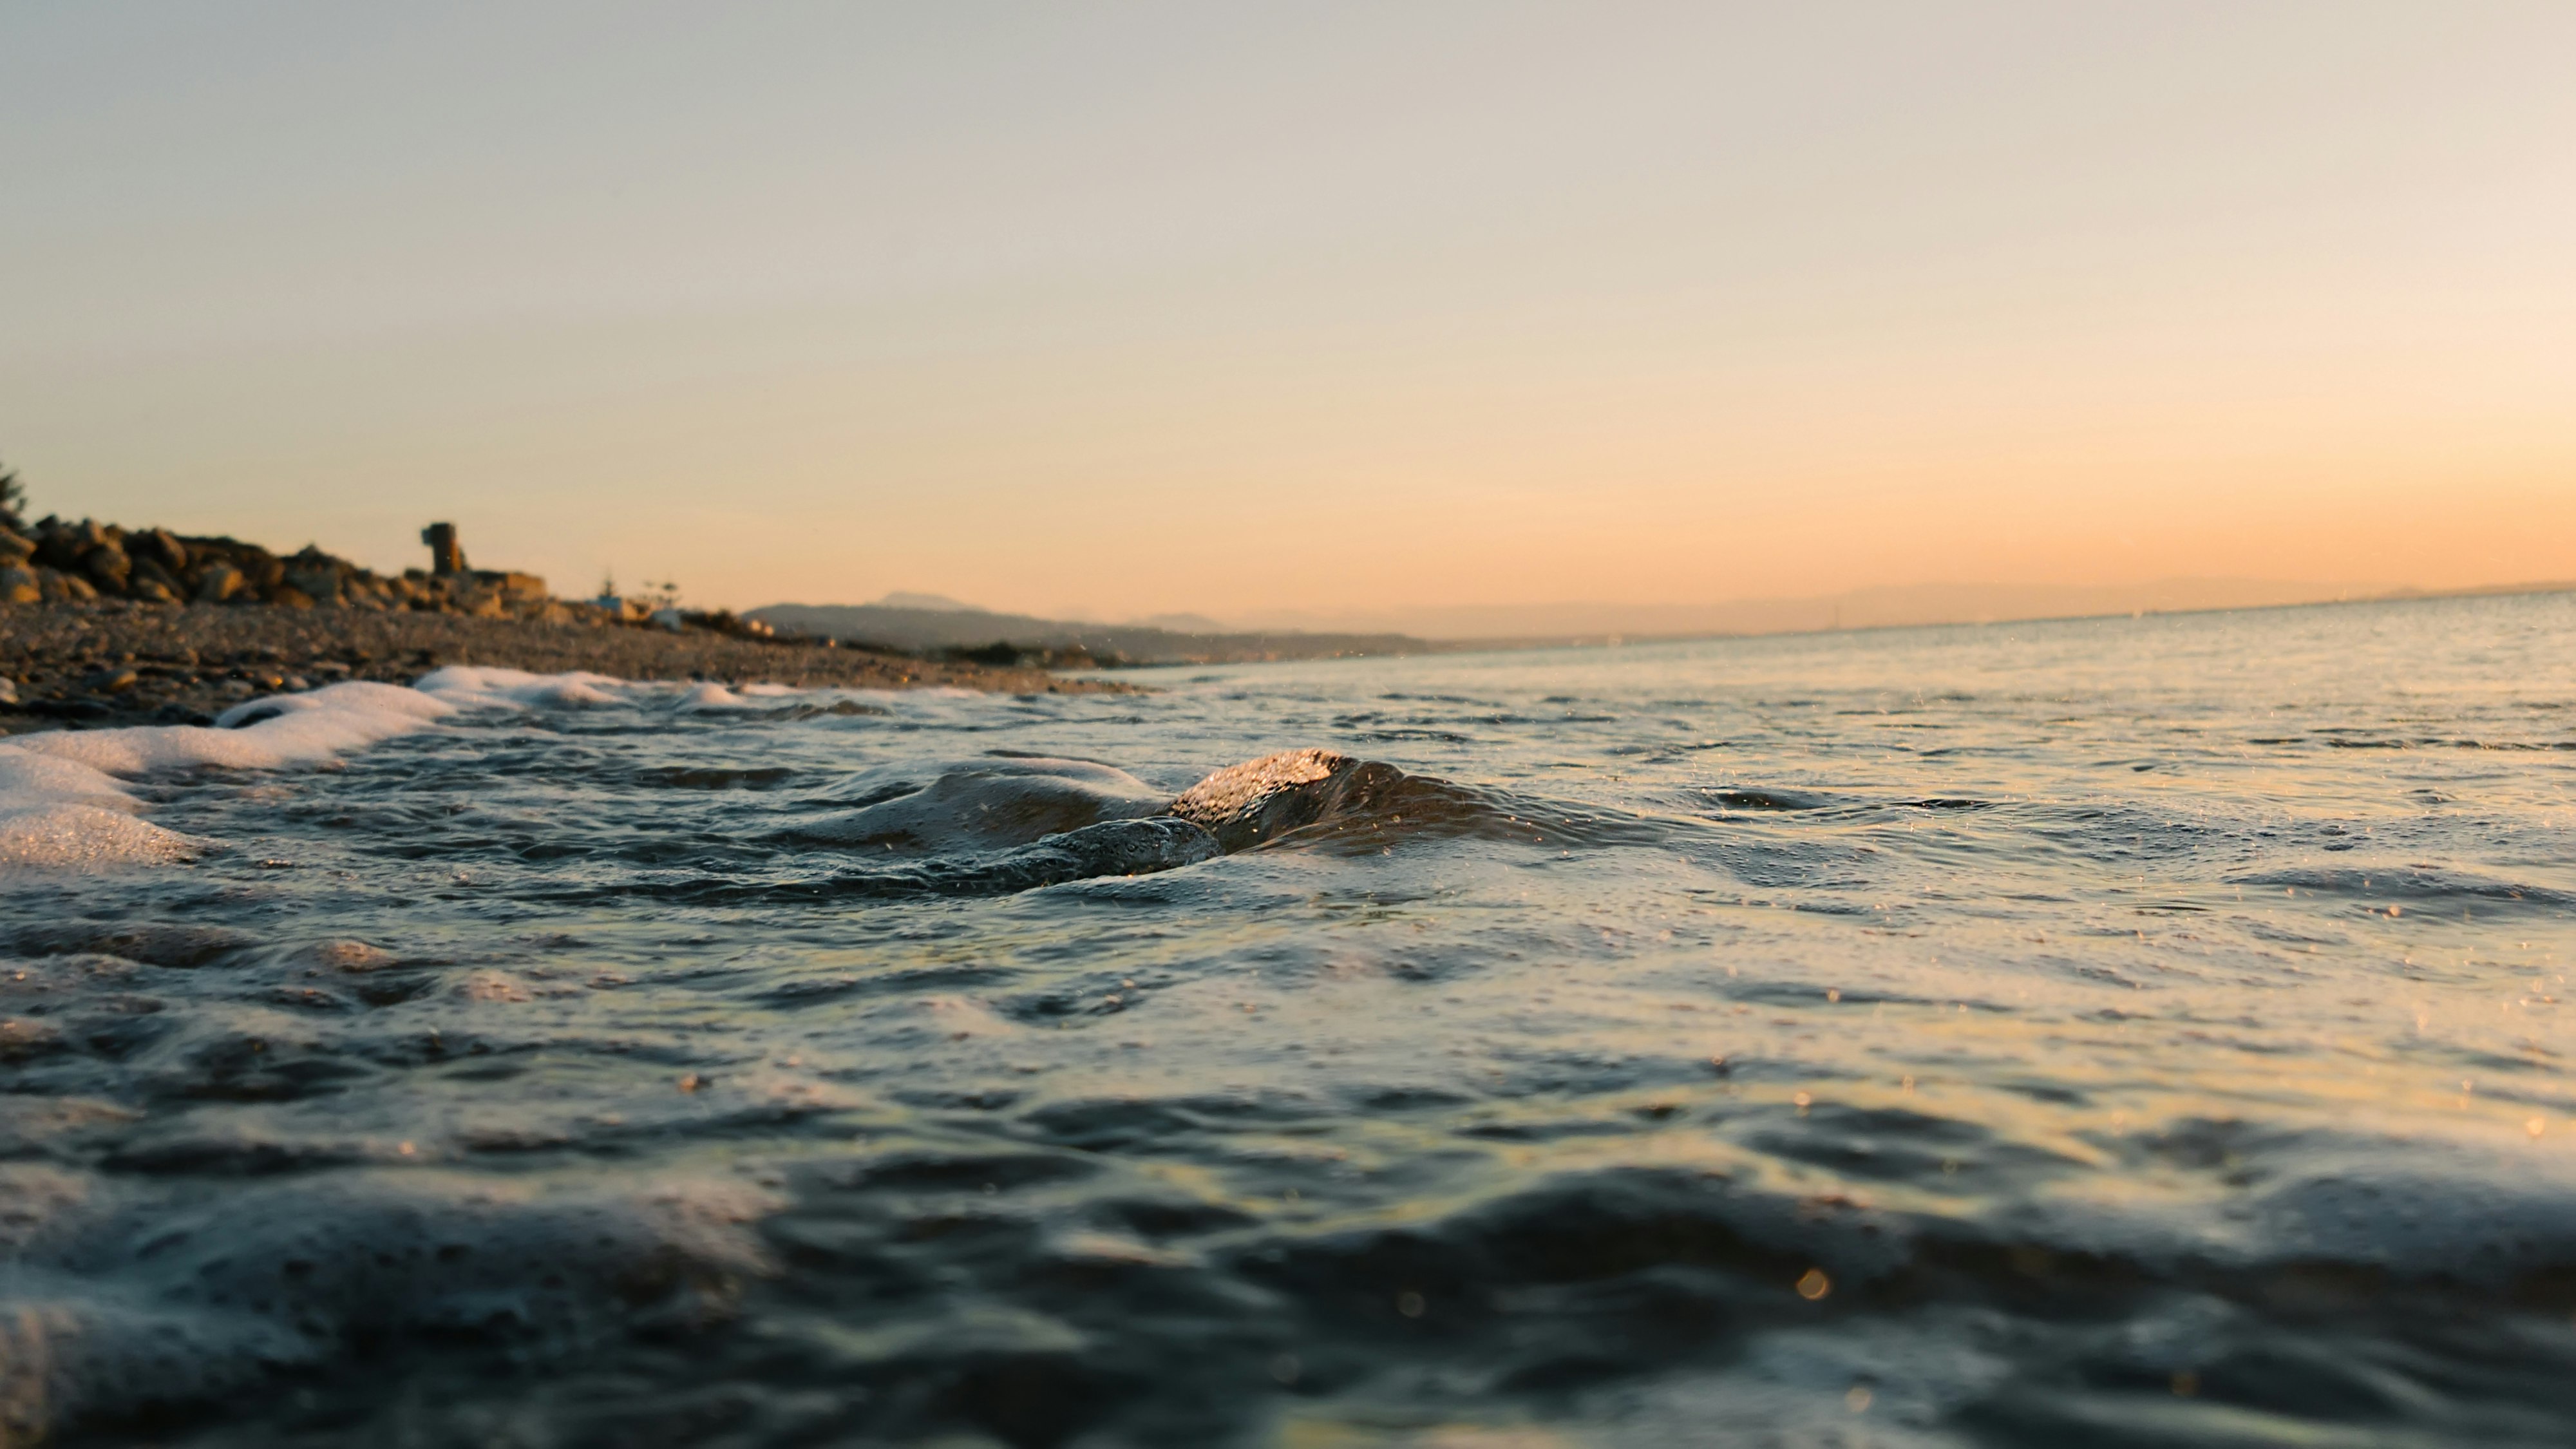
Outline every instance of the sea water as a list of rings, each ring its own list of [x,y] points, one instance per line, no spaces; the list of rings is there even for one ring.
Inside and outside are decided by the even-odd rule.
[[[0,1442],[238,1445],[2559,1445],[2576,1441],[2576,1101],[2566,975],[2576,943],[2576,597],[2565,595],[1135,673],[1135,696],[769,693],[451,672],[420,691],[300,696],[235,730],[21,740],[0,755],[0,914]],[[1449,786],[1234,854],[1073,868],[967,832],[876,839],[829,827],[888,801],[941,802],[1001,761],[1091,761],[1172,795],[1219,766],[1318,745]]]

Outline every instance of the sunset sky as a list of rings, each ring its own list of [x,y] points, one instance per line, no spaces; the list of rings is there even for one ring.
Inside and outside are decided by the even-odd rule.
[[[2442,586],[2576,576],[2576,3],[1450,4],[1261,5],[77,4],[0,8],[0,458],[21,469],[39,510],[329,548],[382,568],[421,563],[420,524],[453,518],[477,563],[546,573],[559,590],[670,577],[697,602],[860,601],[898,588],[1091,617],[1592,600],[1676,603],[1926,582],[2102,584],[2199,575]]]

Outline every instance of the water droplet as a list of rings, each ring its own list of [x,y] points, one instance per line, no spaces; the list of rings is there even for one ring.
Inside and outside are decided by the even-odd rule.
[[[1408,1318],[1421,1318],[1427,1310],[1426,1299],[1418,1292],[1407,1290],[1397,1295],[1396,1304],[1398,1312]]]
[[[1810,1301],[1819,1301],[1829,1294],[1832,1288],[1831,1279],[1819,1268],[1811,1268],[1795,1283],[1795,1289],[1801,1297]]]

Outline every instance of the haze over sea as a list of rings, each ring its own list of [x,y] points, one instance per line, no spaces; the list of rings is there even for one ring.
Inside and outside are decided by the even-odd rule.
[[[1143,696],[757,693],[458,676],[428,682],[468,708],[313,767],[149,775],[131,785],[149,822],[197,841],[179,860],[1,868],[0,1093],[0,1438],[185,1445],[1174,1444],[2566,1445],[2576,1433],[2576,1111],[2565,981],[2576,903],[2576,596],[2563,594],[1146,673]],[[1219,766],[1312,744],[1441,781],[1241,852],[1123,875],[1065,845],[972,849],[991,773],[1027,756],[1099,762],[1170,796]],[[878,805],[913,811],[913,835],[855,844],[830,826]]]

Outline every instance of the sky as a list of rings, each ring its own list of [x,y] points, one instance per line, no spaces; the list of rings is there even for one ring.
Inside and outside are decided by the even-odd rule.
[[[0,451],[45,511],[329,549],[381,568],[426,563],[419,527],[453,519],[475,563],[545,573],[561,593],[667,578],[700,605],[856,601],[907,589],[1052,615],[1283,617],[1582,601],[1661,606],[1927,584],[2091,587],[2207,577],[2451,588],[2576,574],[2576,4],[2377,0],[1959,3],[780,4],[80,4],[0,6]]]

